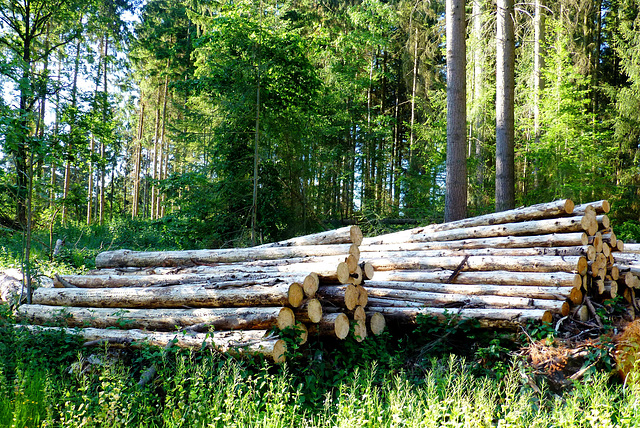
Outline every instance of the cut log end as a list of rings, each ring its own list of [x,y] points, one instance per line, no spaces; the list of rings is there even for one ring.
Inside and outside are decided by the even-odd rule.
[[[354,336],[357,342],[361,342],[367,337],[366,320],[356,320],[354,326]]]
[[[350,230],[350,238],[352,243],[358,246],[360,246],[363,240],[363,234],[360,228],[356,225],[357,226],[352,226]]]
[[[295,325],[295,316],[293,310],[285,307],[280,310],[277,320],[277,325],[278,329],[282,330]]]
[[[369,323],[369,328],[372,334],[376,336],[380,335],[386,327],[386,320],[383,314],[377,312],[373,312],[368,314],[367,315]]]
[[[276,364],[280,364],[285,362],[286,358],[286,344],[284,340],[279,339],[275,344],[272,352],[271,356],[273,360]]]
[[[349,281],[351,284],[358,285],[362,284],[363,280],[363,274],[362,270],[360,266],[357,266],[355,272],[351,273],[350,275],[350,279]]]
[[[574,202],[570,199],[566,199],[564,205],[564,210],[566,213],[567,214],[572,214],[575,206]]]
[[[561,314],[563,317],[569,315],[571,310],[571,305],[567,302],[563,302],[562,306],[561,307]]]
[[[307,328],[303,323],[299,322],[297,322],[295,326],[296,331],[297,330],[301,345],[306,343],[308,340],[308,335],[309,333]]]
[[[360,294],[356,286],[352,284],[348,284],[345,290],[344,300],[346,308],[349,310],[354,310],[358,304]]]
[[[288,297],[289,303],[292,307],[296,308],[300,306],[304,299],[304,291],[302,285],[296,282],[290,285],[288,292]]]
[[[343,313],[337,315],[334,321],[334,331],[337,338],[344,340],[348,335],[350,326],[349,323],[349,319],[347,315]]]
[[[348,267],[350,275],[351,274],[355,273],[358,266],[359,259],[354,256],[350,254],[346,257],[345,262]]]
[[[362,263],[361,266],[363,274],[363,278],[366,280],[372,280],[374,276],[374,268],[372,264],[367,262],[366,263]]]
[[[589,311],[587,306],[583,304],[578,310],[576,314],[577,318],[582,322],[585,322],[589,320]]]
[[[359,245],[353,244],[352,243],[349,249],[349,255],[351,255],[355,257],[358,261],[360,258],[360,252]]]
[[[575,304],[579,304],[581,303],[583,298],[583,294],[580,288],[573,288],[570,293],[569,298],[571,302]]]
[[[307,311],[308,317],[310,322],[315,323],[319,323],[322,318],[323,311],[321,303],[318,299],[310,299],[307,304]]]
[[[346,262],[342,262],[338,264],[336,271],[338,281],[342,284],[346,284],[349,283],[351,277],[350,276],[349,268],[347,263]]]
[[[588,261],[586,257],[579,257],[577,265],[577,269],[579,274],[582,275],[586,275],[588,267]]]
[[[358,296],[357,305],[359,306],[366,307],[368,303],[368,293],[366,289],[362,286],[361,287],[360,285],[356,287],[358,292]]]
[[[366,321],[366,314],[363,307],[361,306],[357,306],[355,310],[354,309],[353,317],[355,321]]]
[[[545,311],[541,319],[542,322],[545,323],[551,323],[553,320],[553,316],[552,312],[547,310],[548,311]]]
[[[316,273],[312,273],[307,275],[304,280],[302,285],[304,293],[307,297],[312,298],[314,297],[318,289],[320,281],[318,276]]]
[[[573,278],[573,286],[574,288],[578,288],[582,287],[583,283],[583,276],[582,276],[579,274],[575,274]]]
[[[588,245],[589,241],[589,236],[585,233],[583,232],[580,239],[581,239],[581,244],[584,245]]]

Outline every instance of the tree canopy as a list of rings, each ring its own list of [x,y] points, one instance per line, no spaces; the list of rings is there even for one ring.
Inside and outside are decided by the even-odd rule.
[[[269,1],[175,0],[94,0],[84,1],[0,0],[0,226],[16,230],[58,223],[102,223],[121,218],[149,219],[180,246],[232,246],[282,238],[354,221],[375,226],[382,220],[430,222],[444,220],[447,162],[447,69],[445,1],[366,0],[317,2],[308,0]],[[613,202],[617,221],[637,220],[640,213],[640,48],[639,40],[640,0],[563,0],[553,3],[540,1],[515,5],[506,21],[513,22],[513,106],[504,106],[514,118],[513,165],[515,206],[571,197],[577,202],[607,198]],[[467,169],[454,178],[463,186],[467,215],[488,213],[501,204],[496,198],[496,137],[503,134],[496,115],[497,70],[503,68],[497,55],[499,13],[494,2],[475,0],[463,3],[467,29],[451,35],[466,43],[466,84],[461,153]]]

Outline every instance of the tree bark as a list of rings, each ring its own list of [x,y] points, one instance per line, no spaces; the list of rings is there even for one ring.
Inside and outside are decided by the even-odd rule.
[[[301,246],[352,243],[358,245],[362,244],[363,236],[359,226],[347,226],[342,228],[294,238],[288,240],[265,244],[252,248],[265,248],[280,247]]]
[[[391,238],[383,237],[375,243],[375,238],[371,239],[372,244],[360,247],[361,255],[368,257],[369,253],[385,249],[392,250],[405,250],[409,251],[422,250],[443,250],[474,249],[479,250],[492,248],[496,249],[509,248],[527,249],[531,247],[545,247],[550,248],[559,247],[584,246],[590,243],[587,233],[582,232],[574,233],[560,233],[526,236],[513,236],[445,241],[423,242],[413,242],[413,235],[407,235],[403,237],[397,236]]]
[[[212,328],[217,331],[224,330],[269,329],[276,325],[282,308],[278,307],[203,308],[193,309],[133,309],[111,308],[95,308],[52,306],[32,304],[19,306],[17,314],[21,321],[39,325],[60,323],[68,327],[82,327],[105,328],[115,327],[123,329],[140,329],[166,331],[174,331],[178,328],[184,328],[203,323],[207,329]]]
[[[289,285],[283,284],[269,287],[258,286],[234,287],[221,289],[215,288],[210,288],[206,285],[189,285],[141,288],[128,287],[120,288],[83,289],[75,288],[40,288],[34,291],[32,303],[45,305],[91,307],[120,308],[170,308],[193,307],[228,307],[251,306],[278,306],[291,305],[295,307],[302,302],[301,296],[297,305],[291,302],[290,296]]]
[[[108,288],[131,287],[161,287],[179,285],[200,284],[218,288],[233,287],[242,287],[250,285],[261,285],[265,286],[276,285],[283,282],[292,283],[296,282],[303,283],[308,275],[290,274],[270,271],[268,272],[244,273],[240,272],[236,273],[222,272],[218,274],[174,274],[158,275],[154,274],[148,275],[116,275],[112,274],[102,275],[72,275],[54,276],[54,286],[58,288]]]
[[[370,281],[366,284],[368,290],[379,288],[388,289],[408,290],[420,292],[453,294],[470,296],[485,295],[539,299],[558,300],[567,300],[565,299],[577,300],[579,288],[575,287],[549,286],[509,285],[481,284],[457,284],[416,282],[394,281]],[[368,293],[372,296],[375,296],[375,292]],[[570,298],[575,295],[575,299]]]
[[[463,319],[474,319],[478,321],[482,327],[488,328],[493,327],[515,327],[525,324],[531,320],[536,321],[544,320],[551,321],[553,315],[549,312],[541,309],[478,309],[474,308],[464,309],[438,308],[419,308],[411,307],[407,308],[393,307],[370,307],[369,310],[381,313],[389,320],[406,324],[415,324],[418,315],[430,316],[436,317],[441,320],[445,320],[445,313],[452,314]]]
[[[342,340],[347,337],[350,329],[350,322],[348,316],[343,313],[330,313],[326,314],[323,314],[322,318],[318,324],[308,326],[309,334],[321,336],[333,336]]]
[[[255,260],[263,261],[313,257],[340,256],[346,257],[350,255],[357,259],[359,255],[359,249],[348,244],[329,245],[281,247],[264,247],[202,250],[139,252],[128,250],[118,250],[99,253],[96,257],[96,268],[124,267],[179,266],[198,264],[227,263],[249,262]],[[340,261],[340,257],[335,257],[336,264]]]
[[[462,265],[461,271],[500,271],[523,272],[562,272],[586,274],[588,265],[586,257],[580,256],[468,256],[446,257],[429,257],[420,252],[392,252],[380,254],[377,258],[369,258],[367,262],[371,263],[376,273],[384,271],[445,269],[454,270]]]
[[[513,209],[515,205],[515,177],[514,154],[514,97],[515,75],[515,60],[514,13],[513,0],[497,0],[497,49],[496,72],[496,188],[495,192],[496,206],[496,212]]]
[[[453,283],[460,284],[484,284],[507,285],[542,286],[549,286],[570,287],[581,288],[583,280],[581,275],[561,272],[553,273],[518,272],[491,271],[493,272],[460,272]],[[421,282],[431,282],[442,283],[447,282],[453,271],[449,270],[441,270],[432,272],[418,271],[398,271],[376,272],[376,281],[398,281]]]
[[[405,242],[409,241],[408,237],[418,234],[446,231],[455,229],[511,223],[554,218],[560,216],[565,216],[573,213],[574,205],[570,199],[563,199],[554,202],[544,203],[497,213],[484,215],[456,221],[420,227],[370,238],[363,239],[362,245],[370,245],[376,243],[392,243]]]
[[[595,260],[596,250],[594,246],[590,245],[559,247],[536,247],[514,248],[494,248],[490,247],[472,248],[467,249],[463,246],[441,249],[433,249],[425,243],[410,243],[398,245],[381,245],[362,247],[364,257],[368,260],[371,258],[378,258],[381,256],[389,257],[384,254],[395,252],[408,255],[413,252],[420,252],[423,257],[432,257],[479,256],[584,256],[589,260]]]
[[[385,301],[390,306],[408,306],[408,302],[421,303],[429,307],[451,307],[456,304],[461,306],[466,305],[483,306],[497,308],[513,309],[520,308],[541,309],[548,310],[554,313],[561,313],[563,304],[566,299],[559,300],[541,299],[535,299],[527,297],[496,296],[488,295],[468,295],[424,292],[418,291],[399,289],[369,288],[369,294],[372,306],[385,306]]]
[[[25,328],[35,333],[42,331],[61,331],[69,335],[78,335],[88,342],[104,343],[105,341],[119,343],[135,348],[139,348],[150,345],[164,347],[171,341],[175,341],[175,346],[185,348],[200,349],[204,348],[214,349],[220,352],[225,352],[238,357],[261,355],[267,356],[277,363],[282,363],[285,359],[286,345],[284,341],[269,335],[267,331],[263,330],[233,331],[221,331],[202,334],[192,334],[160,332],[149,332],[138,330],[124,330],[85,328],[80,329],[74,328],[30,326],[17,326],[17,328]]]
[[[447,241],[467,239],[500,237],[518,235],[537,235],[557,233],[580,232],[585,231],[589,232],[595,227],[597,231],[597,224],[594,226],[595,219],[587,216],[572,217],[530,221],[519,223],[510,223],[491,226],[482,226],[472,227],[454,230],[448,230],[440,232],[415,234],[412,238],[412,241],[424,242],[435,241]]]
[[[467,150],[466,127],[466,33],[465,0],[446,0],[446,45],[447,77],[447,144],[446,169],[445,221],[452,221],[466,218],[467,202],[467,175],[466,154]]]

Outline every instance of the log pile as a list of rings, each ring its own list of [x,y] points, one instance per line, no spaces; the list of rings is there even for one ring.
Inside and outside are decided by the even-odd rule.
[[[96,269],[88,274],[57,276],[54,281],[55,288],[44,288],[34,291],[31,305],[22,305],[17,312],[24,322],[49,328],[72,328],[89,342],[102,341],[130,345],[142,341],[163,346],[174,340],[178,346],[195,347],[207,346],[234,354],[263,354],[278,362],[284,361],[285,342],[278,338],[277,331],[294,328],[304,343],[309,332],[346,339],[353,321],[356,338],[361,341],[366,335],[366,294],[361,285],[365,275],[373,275],[370,265],[360,263],[359,246],[364,238],[357,225],[251,248],[185,251],[141,252],[126,250],[102,252],[96,258]],[[369,321],[373,332],[379,334],[384,327],[384,316],[369,313]],[[45,327],[52,324],[63,324],[64,327]]]
[[[250,248],[160,252],[108,251],[96,256],[96,270],[86,275],[56,276],[54,289],[36,289],[31,304],[18,308],[23,321],[37,325],[60,324],[72,329],[89,341],[132,344],[144,341],[162,346],[173,340],[180,346],[195,347],[207,346],[236,354],[264,354],[278,362],[284,360],[285,344],[278,335],[278,330],[297,329],[303,342],[308,334],[344,339],[351,333],[359,342],[369,334],[381,334],[388,319],[402,325],[414,323],[419,314],[444,318],[447,313],[476,320],[483,327],[512,328],[529,321],[548,322],[571,318],[579,322],[601,322],[613,305],[626,308],[626,317],[633,319],[639,306],[634,291],[640,287],[640,245],[626,245],[615,236],[607,216],[610,208],[606,200],[576,206],[568,199],[367,238],[354,226]]]
[[[573,317],[583,322],[591,318],[599,319],[605,311],[596,312],[596,307],[606,308],[617,295],[624,296],[629,318],[634,318],[638,305],[634,290],[640,286],[640,254],[632,256],[611,229],[608,215],[610,207],[606,200],[575,206],[570,199],[552,202],[441,224],[437,224],[365,239],[359,250],[376,271],[376,280],[367,282],[370,309],[382,313],[388,319],[403,323],[414,322],[418,314],[443,317],[446,312],[465,318],[477,319],[482,326],[512,327],[534,319],[549,322],[565,317]]]

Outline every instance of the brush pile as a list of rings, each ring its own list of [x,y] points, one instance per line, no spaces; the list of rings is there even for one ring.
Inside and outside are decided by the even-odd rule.
[[[362,241],[362,233],[356,225],[340,229],[250,248],[184,251],[140,252],[125,250],[102,252],[96,258],[96,270],[86,275],[57,276],[54,281],[55,288],[40,288],[33,293],[32,304],[19,306],[18,314],[23,321],[37,325],[63,325],[71,333],[78,334],[91,343],[125,344],[135,346],[144,343],[165,346],[171,342],[178,346],[199,348],[203,345],[234,354],[263,354],[278,362],[283,361],[286,347],[278,332],[293,327],[304,343],[310,330],[318,335],[331,335],[344,339],[349,334],[351,321],[355,321],[355,333],[359,341],[366,336],[366,294],[361,285],[365,274],[372,275],[371,266],[360,263],[359,245]],[[385,327],[382,315],[369,314],[370,325],[377,334]]]

